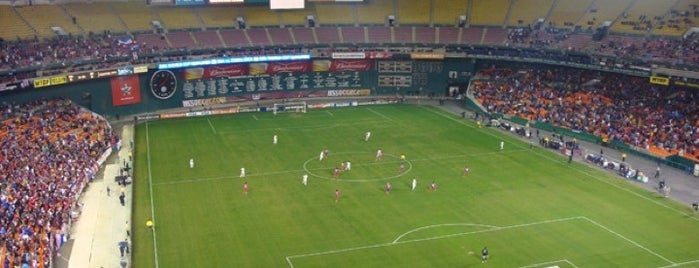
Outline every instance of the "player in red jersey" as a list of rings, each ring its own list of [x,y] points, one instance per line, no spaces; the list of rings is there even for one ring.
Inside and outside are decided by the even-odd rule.
[[[243,192],[246,196],[247,195],[249,188],[248,184],[246,183],[248,182],[244,182],[243,187]]]
[[[437,186],[436,182],[433,181],[430,185],[430,190],[432,191],[436,191],[437,187]]]
[[[335,203],[338,203],[339,201],[340,196],[340,192],[339,189],[336,189],[335,194]]]
[[[385,186],[385,192],[386,194],[390,194],[392,187],[391,183],[389,182],[387,182]]]
[[[333,172],[333,177],[336,179],[338,179],[340,172],[341,171],[340,168],[336,167]]]

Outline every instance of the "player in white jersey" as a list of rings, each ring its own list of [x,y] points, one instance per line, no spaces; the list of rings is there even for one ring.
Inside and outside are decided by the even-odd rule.
[[[190,158],[189,163],[190,168],[193,168],[194,166],[194,159],[192,158]]]
[[[278,137],[279,136],[275,135],[273,137],[273,144],[275,144],[276,145],[278,141]]]
[[[383,157],[383,151],[380,149],[378,149],[376,155],[376,159],[377,161],[382,159]]]
[[[305,173],[302,177],[302,183],[305,187],[307,185],[308,175],[306,174]]]
[[[414,178],[412,181],[411,188],[413,192],[416,188],[417,184],[417,180]]]
[[[345,164],[345,169],[346,171],[350,171],[351,169],[351,162],[349,161],[348,160]]]
[[[500,150],[503,150],[504,148],[504,141],[501,141],[500,144]]]
[[[242,178],[246,177],[246,172],[244,167],[241,167],[240,172],[240,178]]]
[[[365,141],[368,141],[369,140],[371,136],[371,132],[366,132],[365,137]]]

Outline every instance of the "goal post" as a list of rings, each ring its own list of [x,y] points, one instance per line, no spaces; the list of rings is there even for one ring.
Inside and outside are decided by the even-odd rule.
[[[284,112],[299,113],[306,113],[307,109],[307,105],[305,101],[301,102],[296,102],[278,103],[274,103],[273,106],[273,114],[284,113]]]

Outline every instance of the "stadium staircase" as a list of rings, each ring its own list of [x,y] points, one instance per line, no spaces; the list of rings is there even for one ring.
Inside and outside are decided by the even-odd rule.
[[[287,28],[286,28],[289,32],[291,38],[292,44],[298,44],[296,40],[296,38],[294,33],[293,28],[289,27]]]
[[[128,34],[131,35],[133,34],[124,20],[117,10],[114,6],[115,5],[110,4],[109,7],[110,12],[114,13],[122,29],[125,29]]]
[[[337,27],[338,35],[339,35],[339,39],[340,43],[344,43],[344,39],[342,31],[342,28],[341,27]]]
[[[511,15],[512,11],[512,7],[513,7],[516,0],[510,0],[510,5],[509,3],[508,8],[505,17],[502,27],[505,28],[507,27],[507,23],[509,22]]]
[[[12,11],[15,15],[17,17],[27,26],[31,29],[34,35],[39,35],[39,33],[25,18],[18,12],[16,8],[12,7],[11,9]]]
[[[482,33],[480,40],[478,44],[483,44],[485,40],[487,34],[488,28],[486,27],[484,27]]]
[[[220,42],[224,48],[227,48],[228,46],[225,42],[224,38],[223,37],[220,32],[220,30],[216,29],[218,30],[215,30],[217,36]]]
[[[253,43],[248,33],[247,29],[243,29],[242,31],[247,41],[248,45],[251,45]]]
[[[544,19],[545,19],[544,23],[545,24],[541,26],[544,28],[546,27],[546,23],[549,22],[549,19],[552,15],[554,11],[558,5],[561,0],[554,0]]]
[[[468,1],[467,9],[466,14],[467,15],[466,22],[466,27],[470,27],[471,15],[471,14],[473,7],[473,1]],[[461,39],[462,38],[459,38],[459,42]]]
[[[311,28],[314,41],[314,43],[318,44],[316,43],[318,43],[318,38],[316,32],[316,28],[314,27],[312,28]]]
[[[586,21],[584,21],[585,16],[583,15],[582,15],[575,21],[575,25],[580,25],[584,30],[586,27]],[[585,8],[585,13],[586,13],[596,5],[594,4],[598,1],[596,0],[593,1],[592,0],[586,9]]]
[[[197,38],[195,37],[193,32],[191,31],[189,31],[188,34],[191,39],[192,39],[194,44],[198,47],[200,44]]]

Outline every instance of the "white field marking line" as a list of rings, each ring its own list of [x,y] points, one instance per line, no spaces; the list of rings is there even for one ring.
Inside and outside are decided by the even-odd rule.
[[[254,119],[259,121],[259,119],[253,114],[252,116]]]
[[[627,188],[622,187],[602,178],[593,175],[586,171],[571,166],[570,168],[584,175],[606,184],[623,191],[631,194],[665,208],[674,211],[695,221],[699,221],[699,218],[693,217],[693,215],[684,211],[680,210],[674,208],[633,191]],[[549,160],[556,163],[563,163],[568,160],[560,160],[554,159],[545,154],[542,153],[537,150],[530,150],[541,157]],[[468,127],[475,128],[467,124],[462,121],[452,118],[438,112],[431,111],[434,113],[440,115],[444,117],[460,123]],[[499,137],[491,133],[481,132],[494,137]],[[525,147],[514,145],[520,148],[524,148]]]
[[[612,234],[613,234],[634,245],[637,247],[642,249],[663,260],[671,264],[675,264],[676,263],[659,254],[655,252],[624,236],[599,223],[593,220],[586,217],[582,217],[582,218],[599,227],[607,231]]]
[[[330,115],[330,116],[334,116],[334,114],[328,110],[326,110],[324,111]]]
[[[182,178],[166,182],[154,183],[155,186],[162,185],[180,184],[202,182],[234,178],[239,178],[238,174],[237,175],[223,176],[201,178]],[[510,150],[512,151],[500,152],[491,152],[476,154],[468,154],[434,158],[413,159],[409,160],[412,162],[452,159],[467,157],[482,156],[506,153],[511,153],[524,152],[529,150]],[[295,172],[313,171],[320,170],[333,170],[332,166],[327,168],[303,169],[290,170],[272,171],[274,172],[261,173],[245,174],[249,177],[263,176],[283,174]],[[384,164],[400,163],[400,161],[383,161],[381,162],[368,162],[364,164],[359,164],[355,163],[355,167],[369,166],[373,165]]]
[[[392,121],[396,121],[391,118],[390,118],[385,115],[374,110],[370,108],[365,108],[368,110],[375,114],[376,114],[386,119]]]
[[[149,139],[149,127],[148,129],[149,122],[147,121],[145,126],[146,130],[146,145],[147,161],[148,173],[149,189],[151,208],[151,221],[155,222],[154,204],[153,193],[153,189],[152,174],[150,150]],[[159,267],[158,260],[157,247],[156,230],[155,223],[152,227],[153,240],[154,262],[155,267],[157,268]]]
[[[454,223],[450,224],[440,224],[430,225],[413,229],[397,237],[392,243],[397,243],[400,239],[409,234],[419,231],[431,228],[443,227],[446,226],[474,226],[491,228],[500,228],[500,227],[492,225],[481,224],[461,223]]]
[[[209,118],[207,118],[207,121],[212,130],[214,134],[217,134],[216,130],[213,125]]]
[[[217,133],[224,134],[228,134],[246,132],[264,131],[273,130],[295,130],[299,129],[304,130],[314,130],[322,128],[329,128],[341,126],[347,126],[363,124],[368,123],[386,123],[386,120],[364,120],[360,122],[351,123],[347,123],[317,124],[313,125],[281,127],[259,128],[247,128],[243,130],[221,131]]]
[[[542,221],[523,224],[513,225],[469,232],[459,233],[447,235],[436,236],[418,239],[384,243],[364,246],[340,249],[321,252],[312,253],[287,256],[286,259],[290,267],[294,267],[291,259],[296,258],[308,257],[341,253],[359,250],[376,248],[392,246],[402,244],[428,241],[467,235],[481,233],[524,227],[543,224],[560,222],[583,219],[584,218],[579,216],[577,217],[573,217],[549,220]]]
[[[675,267],[690,264],[695,263],[699,263],[699,259],[695,260],[687,261],[686,262],[674,263],[671,265],[659,267],[657,268],[664,268]]]
[[[535,264],[524,266],[518,267],[521,268],[528,268],[539,267],[545,265],[553,264],[558,263],[564,263],[564,262],[569,264],[575,268],[577,268],[577,266],[571,262],[566,259],[561,259],[563,260],[558,260],[554,261],[546,262]]]

